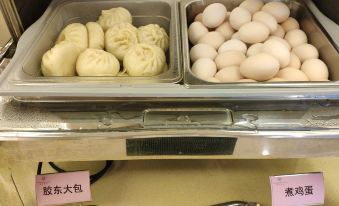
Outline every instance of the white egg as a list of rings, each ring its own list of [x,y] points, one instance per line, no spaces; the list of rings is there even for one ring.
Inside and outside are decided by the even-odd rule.
[[[245,82],[249,83],[258,82],[256,80],[250,79],[243,79],[236,81],[238,82],[242,82],[247,83]]]
[[[215,59],[215,64],[216,62],[217,67],[219,70],[226,67],[234,66],[238,66],[246,59],[246,55],[245,57],[244,53],[237,51],[229,51],[227,52],[226,52],[219,54],[218,55]]]
[[[201,37],[208,33],[208,29],[200,22],[198,22],[196,21],[191,24],[188,29],[188,37],[190,41],[192,44],[196,44]]]
[[[205,80],[205,81],[214,83],[218,83],[222,82],[218,79],[214,77],[211,77]]]
[[[226,41],[230,39],[231,39],[231,38],[235,31],[234,30],[229,23],[230,22],[226,22],[222,23],[219,27],[217,27],[215,31],[219,32],[220,33],[224,36]]]
[[[290,60],[290,62],[288,66],[286,67],[291,67],[296,69],[300,69],[301,65],[300,59],[293,53],[291,53]]]
[[[215,78],[219,79],[222,82],[235,82],[243,78],[241,74],[240,75],[239,67],[235,66],[231,66],[233,67],[227,67],[220,70],[216,73]]]
[[[225,37],[218,32],[212,31],[207,33],[199,39],[198,43],[201,43],[210,45],[216,49],[218,49],[223,42],[225,42]]]
[[[213,60],[212,60],[208,58],[201,58],[203,59],[198,59],[192,66],[192,73],[198,78],[204,80],[206,80],[214,76],[215,75],[217,70],[216,65]]]
[[[280,70],[276,76],[274,77],[278,78],[281,78],[286,80],[287,81],[309,81],[308,77],[305,74],[305,73],[300,70],[299,70],[292,68],[285,68],[281,70]]]
[[[261,51],[271,55],[279,60],[280,68],[284,68],[285,67],[289,64],[290,60],[290,52],[288,48],[281,42],[277,40],[273,39],[269,39],[271,40],[267,40],[263,45]]]
[[[219,54],[228,51],[239,51],[244,53],[245,54],[247,50],[247,45],[241,41],[237,39],[233,39],[229,40],[224,43],[219,47],[218,52]]]
[[[308,59],[315,59],[319,58],[319,53],[317,49],[313,45],[309,44],[302,44],[298,46],[294,48],[293,48],[292,52],[299,58],[301,62],[303,62]]]
[[[248,10],[241,7],[236,7],[238,8],[233,9],[230,15],[229,20],[230,24],[234,29],[238,30],[245,24],[251,22],[251,18],[252,18],[251,14]]]
[[[275,18],[270,14],[264,11],[257,11],[253,16],[252,21],[255,21],[260,22],[266,25],[269,29],[271,34],[277,31],[278,27],[278,24]]]
[[[270,79],[276,75],[279,70],[279,61],[271,55],[263,53],[259,53],[248,58],[240,64],[240,72],[244,77],[258,81],[265,81]]]
[[[263,45],[263,43],[258,43],[251,45],[248,49],[246,55],[249,56],[247,57],[252,56],[256,54],[261,53],[261,49]]]
[[[300,27],[299,23],[298,22],[295,18],[291,17],[290,17],[285,21],[281,24],[281,25],[286,32],[288,32],[292,30],[299,29]]]
[[[265,41],[268,37],[270,33],[270,32],[267,26],[266,27],[263,23],[257,22],[249,22],[241,27],[239,31],[239,39],[246,43],[251,44],[259,43]]]
[[[207,44],[198,44],[194,46],[193,46],[190,51],[190,58],[192,62],[194,62],[199,59],[202,58],[209,58],[213,60],[214,60],[218,53],[217,52],[213,47]]]
[[[308,41],[306,33],[304,31],[297,29],[293,30],[292,30],[286,33],[285,38],[285,39],[293,48],[302,44],[304,44]]]
[[[214,3],[209,5],[204,9],[204,10],[202,14],[202,21],[205,26],[209,28],[215,28],[219,26],[219,25],[223,23],[226,17],[226,13],[227,11],[226,7],[222,4],[218,3]]]
[[[263,7],[264,3],[260,0],[246,0],[244,1],[238,6],[246,9],[253,14],[258,11]]]
[[[201,22],[202,24],[202,13],[198,13],[200,14],[197,14],[194,20],[195,21]]]
[[[303,63],[301,67],[301,71],[303,71],[311,81],[315,81],[328,80],[329,76],[329,72],[327,67],[325,63],[322,61],[318,59],[308,59]]]
[[[277,40],[284,44],[288,49],[290,51],[292,48],[288,42],[284,39],[276,36],[270,36],[268,39],[268,40],[273,39]]]
[[[273,15],[276,19],[278,23],[281,23],[287,20],[290,14],[290,10],[285,3],[279,2],[268,2],[270,3],[266,3],[262,8],[262,11],[265,11]]]
[[[273,33],[272,32],[272,36],[276,36],[282,38],[284,38],[285,35],[285,31],[282,26],[278,25],[278,26],[277,30]]]

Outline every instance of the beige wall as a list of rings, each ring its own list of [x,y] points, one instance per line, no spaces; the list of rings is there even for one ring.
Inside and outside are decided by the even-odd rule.
[[[10,34],[8,30],[7,26],[5,22],[1,11],[0,12],[0,47],[1,47],[8,42],[10,38]]]

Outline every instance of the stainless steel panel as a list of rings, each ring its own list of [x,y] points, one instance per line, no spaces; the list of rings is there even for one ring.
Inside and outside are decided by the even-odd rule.
[[[17,9],[14,2],[11,0],[1,0],[0,3],[0,8],[7,24],[7,26],[11,34],[13,39],[17,42],[22,34],[24,29],[23,28],[20,18],[17,12]]]
[[[191,71],[191,64],[189,56],[189,50],[192,46],[188,40],[187,28],[193,21],[195,16],[199,13],[209,4],[216,2],[223,3],[229,11],[234,8],[242,2],[242,0],[182,0],[180,13],[181,11],[182,25],[181,23],[184,59],[185,78],[184,81],[188,88],[209,88],[213,89],[220,88],[250,88],[257,87],[261,89],[275,87],[291,88],[298,87],[318,87],[316,86],[324,87],[338,85],[339,75],[339,55],[336,47],[318,22],[314,18],[312,14],[305,4],[303,0],[284,0],[291,10],[291,16],[295,17],[300,23],[301,27],[306,33],[308,37],[309,43],[313,44],[319,51],[321,59],[326,63],[329,68],[332,82],[326,83],[313,82],[291,83],[231,83],[217,84],[204,81],[195,77]],[[261,92],[265,92],[263,89]]]
[[[279,158],[339,155],[339,113],[338,108],[339,102],[325,101],[260,101],[252,102],[244,101],[214,102],[210,101],[182,102],[155,102],[85,103],[19,103],[11,98],[4,97],[0,99],[0,153],[10,158],[41,161],[47,156],[40,154],[45,154],[58,160],[79,160],[73,158],[71,147],[79,152],[77,158],[84,159],[201,159],[209,158],[218,159],[241,158]],[[227,156],[180,156],[144,156],[130,157],[126,155],[125,139],[146,138],[156,138],[158,137],[226,137],[237,138],[234,154]],[[164,124],[165,120],[169,120],[168,124]]]

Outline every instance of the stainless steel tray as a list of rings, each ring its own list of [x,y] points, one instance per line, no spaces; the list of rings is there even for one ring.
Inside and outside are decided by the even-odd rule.
[[[27,35],[33,36],[35,40],[28,42],[24,42],[25,48],[19,48],[17,52],[21,54],[8,69],[10,71],[7,75],[8,84],[15,85],[23,85],[27,86],[34,85],[38,85],[42,87],[47,87],[51,90],[56,90],[59,86],[64,85],[63,90],[68,87],[79,87],[79,93],[86,93],[86,87],[90,87],[90,89],[94,89],[99,85],[104,85],[114,87],[119,87],[123,84],[158,84],[175,83],[181,80],[182,76],[179,61],[179,37],[177,6],[176,1],[166,0],[133,0],[129,1],[113,0],[102,0],[98,1],[84,0],[77,1],[73,0],[55,0],[50,6],[42,18],[30,29],[26,31]],[[107,9],[120,6],[129,10],[133,17],[133,25],[138,26],[154,23],[158,24],[166,30],[170,37],[170,47],[167,53],[167,62],[169,65],[169,70],[162,74],[152,77],[42,77],[40,69],[42,55],[53,46],[56,39],[61,30],[68,24],[76,22],[85,23],[91,21],[96,21],[101,14],[101,10]]]
[[[339,66],[339,53],[331,38],[327,34],[327,33],[323,28],[316,20],[311,12],[307,7],[303,0],[280,0],[287,4],[291,10],[291,16],[295,17],[300,23],[301,27],[306,33],[310,43],[317,47],[320,53],[320,57],[327,65],[330,71],[331,82],[326,83],[322,82],[280,83],[222,83],[224,84],[206,82],[195,77],[191,71],[191,64],[189,56],[189,51],[192,45],[189,43],[187,29],[190,24],[194,21],[194,17],[199,13],[208,5],[212,3],[218,2],[223,4],[230,10],[239,5],[244,0],[183,0],[181,3],[181,14],[182,22],[181,27],[182,33],[184,64],[185,73],[184,76],[184,81],[187,87],[192,88],[209,88],[213,89],[218,88],[237,88],[260,87],[263,89],[269,87],[287,87],[291,88],[296,87],[317,87],[319,86],[324,87],[336,85],[339,85]],[[264,1],[268,3],[268,0]]]

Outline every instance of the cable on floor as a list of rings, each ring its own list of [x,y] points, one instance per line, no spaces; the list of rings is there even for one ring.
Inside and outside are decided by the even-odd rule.
[[[93,184],[99,180],[109,169],[113,164],[115,162],[111,161],[106,161],[105,167],[97,173],[92,175],[90,175],[90,184]],[[53,162],[49,162],[49,165],[56,171],[60,173],[62,173],[67,172],[67,171],[59,167],[54,163]],[[37,175],[41,175],[42,167],[43,163],[41,162],[39,162],[37,170]]]

